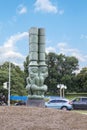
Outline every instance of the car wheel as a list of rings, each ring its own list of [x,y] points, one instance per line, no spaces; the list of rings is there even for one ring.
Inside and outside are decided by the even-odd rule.
[[[64,106],[64,107],[61,108],[61,109],[66,111],[67,109],[68,108]]]

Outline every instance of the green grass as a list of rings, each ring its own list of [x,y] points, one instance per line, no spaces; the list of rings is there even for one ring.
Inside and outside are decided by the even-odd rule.
[[[71,100],[76,97],[83,97],[81,96],[86,97],[87,97],[87,93],[68,93],[64,96],[67,98],[70,100]]]
[[[87,115],[87,110],[73,110],[74,112]]]

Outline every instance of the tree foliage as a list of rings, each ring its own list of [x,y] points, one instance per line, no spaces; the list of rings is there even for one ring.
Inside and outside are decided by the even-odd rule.
[[[81,73],[78,73],[76,78],[77,80],[77,84],[78,82],[77,87],[77,91],[80,92],[87,92],[87,67],[83,68],[82,69],[80,72]]]
[[[24,63],[24,75],[25,87],[27,85],[26,82],[26,78],[28,77],[29,73],[28,72],[29,60],[29,55],[28,55],[25,60]]]
[[[48,71],[49,75],[45,82],[46,82],[46,83],[48,86],[48,91],[55,93],[57,92],[57,84],[65,84],[67,87],[68,88],[67,91],[72,91],[73,89],[73,87],[75,83],[75,72],[78,68],[78,60],[74,57],[72,57],[66,56],[62,54],[58,55],[54,53],[49,53],[47,56]]]
[[[46,61],[48,68],[48,74],[49,74],[45,81],[45,83],[48,87],[48,93],[51,94],[56,94],[58,90],[57,85],[59,84],[63,84],[67,86],[67,92],[87,92],[87,68],[83,68],[78,75],[77,73],[76,75],[75,71],[78,70],[78,59],[72,56],[66,56],[62,54],[58,54],[50,52],[51,53],[46,54]],[[23,95],[27,94],[26,91],[25,87],[26,85],[26,78],[27,78],[29,74],[28,70],[29,60],[29,56],[27,56],[24,62],[24,71],[23,71],[17,66],[11,63],[11,95]],[[8,91],[3,89],[3,84],[4,82],[8,82],[9,72],[9,64],[10,63],[6,62],[4,64],[0,66],[0,92],[6,92]]]
[[[28,77],[29,74],[28,73],[29,59],[29,55],[28,55],[25,60],[24,63],[24,69],[25,77]]]
[[[13,65],[15,64],[11,63],[11,95],[25,95],[26,93],[25,85],[24,78],[24,72],[18,67],[20,66]],[[4,64],[0,66],[0,92],[4,92],[7,90],[4,90],[3,85],[4,82],[9,82],[9,64],[10,63],[6,62]]]

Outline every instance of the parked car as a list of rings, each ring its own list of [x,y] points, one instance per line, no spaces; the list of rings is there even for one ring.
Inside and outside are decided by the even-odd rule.
[[[27,105],[26,104],[26,102],[20,101],[16,103],[15,102],[15,106]]]
[[[65,110],[72,110],[72,105],[71,105],[69,100],[64,98],[59,98],[57,99],[52,99],[49,101],[45,103],[45,107],[50,108],[55,108]]]
[[[73,109],[83,109],[87,110],[87,97],[78,97],[74,98],[71,102],[71,103],[73,107]]]

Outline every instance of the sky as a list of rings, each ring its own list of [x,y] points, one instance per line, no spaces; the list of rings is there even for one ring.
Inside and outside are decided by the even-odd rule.
[[[23,63],[26,57],[29,53],[29,29],[32,27],[45,28],[46,38],[46,51],[47,53],[52,52],[59,54],[61,53],[67,56],[74,56],[78,59],[79,63],[79,69],[84,68],[82,67],[87,67],[87,0],[0,0],[0,64],[3,64],[5,61],[9,61],[23,68]]]

